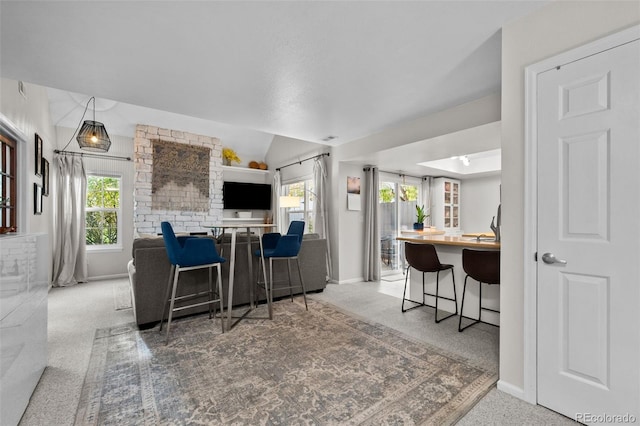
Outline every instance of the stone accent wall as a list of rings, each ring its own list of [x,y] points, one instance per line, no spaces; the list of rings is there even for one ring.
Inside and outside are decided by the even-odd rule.
[[[206,231],[205,226],[213,226],[222,222],[223,213],[222,190],[223,179],[222,170],[222,146],[220,140],[213,137],[144,125],[137,125],[134,141],[134,231],[136,235],[145,234],[156,234],[161,232],[161,221],[169,221],[176,232],[199,232]],[[152,205],[153,151],[153,141],[173,142],[211,149],[211,155],[209,165],[209,209],[204,211],[174,210],[158,209]],[[190,194],[197,190],[192,185],[180,186],[180,182],[174,183],[169,187],[164,187],[168,191],[182,191],[182,194]]]

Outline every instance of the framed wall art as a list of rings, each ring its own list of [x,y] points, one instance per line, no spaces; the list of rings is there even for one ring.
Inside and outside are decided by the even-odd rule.
[[[42,190],[43,196],[49,196],[49,163],[47,159],[43,157],[42,162]]]
[[[43,142],[39,135],[36,132],[35,137],[35,176],[42,176],[42,166],[43,146]]]
[[[43,199],[42,192],[42,187],[39,183],[34,183],[34,215],[38,215],[42,214]]]

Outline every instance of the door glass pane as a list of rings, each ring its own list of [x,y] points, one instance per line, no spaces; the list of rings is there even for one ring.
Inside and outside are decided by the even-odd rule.
[[[394,182],[380,182],[379,191],[380,236],[381,269],[383,272],[392,270],[397,268],[397,243],[396,239],[397,235],[397,186]]]

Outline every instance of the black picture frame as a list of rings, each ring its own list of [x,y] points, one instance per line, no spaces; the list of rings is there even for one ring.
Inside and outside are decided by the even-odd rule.
[[[36,132],[35,137],[35,176],[42,176],[42,169],[43,147],[43,142],[40,136]]]
[[[43,200],[42,191],[42,187],[39,183],[34,183],[34,215],[41,215],[42,213]]]
[[[43,196],[49,196],[49,162],[46,158],[42,158],[42,190]]]

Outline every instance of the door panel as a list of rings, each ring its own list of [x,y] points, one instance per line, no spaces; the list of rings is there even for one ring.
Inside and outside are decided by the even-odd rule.
[[[640,304],[640,129],[640,42],[635,41],[540,74],[538,78],[538,250],[540,259],[544,253],[551,253],[567,263],[546,263],[541,260],[537,264],[538,288],[538,402],[574,419],[579,413],[628,414],[640,418],[640,335],[638,331]]]

